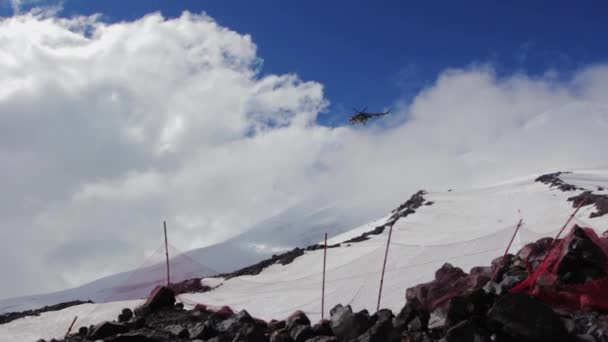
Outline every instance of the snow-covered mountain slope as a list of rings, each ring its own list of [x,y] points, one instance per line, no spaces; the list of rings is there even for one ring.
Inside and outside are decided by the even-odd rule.
[[[370,213],[362,208],[348,208],[337,205],[314,209],[314,203],[305,202],[298,206],[288,210],[253,226],[244,233],[219,244],[192,250],[178,255],[176,249],[169,252],[177,257],[171,258],[172,280],[176,282],[197,277],[209,276],[232,271],[270,257],[275,254],[300,246],[314,244],[330,226],[332,235],[346,231],[358,222],[370,217]],[[166,281],[164,255],[164,249],[148,264],[137,269],[108,276],[78,287],[58,292],[0,300],[0,313],[22,311],[77,299],[91,300],[97,303],[112,301],[145,298],[153,287]],[[295,226],[299,222],[306,222],[306,225]]]
[[[393,227],[381,306],[397,310],[403,306],[405,289],[420,283],[432,280],[435,272],[443,263],[448,262],[467,271],[473,266],[488,265],[490,261],[503,253],[520,218],[524,222],[510,251],[515,251],[526,243],[542,237],[555,235],[574,210],[569,198],[588,190],[602,194],[608,186],[608,170],[585,170],[558,176],[564,181],[580,189],[565,192],[548,184],[535,182],[537,175],[477,188],[436,192],[430,191],[424,195],[424,204],[408,215],[397,220]],[[203,303],[210,305],[228,305],[237,310],[243,309],[260,318],[283,318],[296,309],[301,309],[314,321],[321,317],[321,289],[323,249],[307,251],[287,265],[274,264],[255,275],[239,276],[228,279],[206,278],[203,283],[220,286],[210,292],[179,295],[179,299],[187,305]],[[344,243],[327,251],[327,264],[325,310],[326,314],[336,304],[351,304],[355,310],[364,309],[375,311],[381,271],[389,229],[384,229],[379,235],[371,234],[365,241]],[[82,305],[55,312],[49,312],[40,317],[21,319],[0,326],[0,342],[10,337],[14,340],[21,340],[20,329],[28,329],[27,339],[35,335],[48,338],[60,336],[74,316],[70,310],[81,310]],[[354,238],[385,224],[410,208],[406,208],[368,224],[331,237],[328,243],[333,244]],[[580,208],[573,222],[595,228],[600,233],[608,229],[608,215],[592,218],[588,216],[597,209],[592,205]],[[116,309],[114,315],[119,311],[115,303],[98,304],[98,309],[104,312],[111,307]],[[49,322],[61,322],[51,329]],[[316,231],[311,238],[320,235]]]
[[[489,264],[491,260],[503,253],[520,218],[524,222],[510,251],[516,251],[525,244],[545,236],[554,236],[574,210],[572,204],[567,199],[582,192],[578,190],[566,192],[535,181],[534,177],[470,190],[456,190],[449,192],[431,192],[425,195],[426,203],[433,202],[417,209],[416,213],[401,219],[394,225],[387,265],[381,306],[397,310],[404,304],[405,288],[432,280],[435,272],[443,263],[449,262],[468,271],[471,267]],[[211,292],[180,295],[181,299],[188,304],[203,303],[215,305],[230,305],[237,309],[247,309],[251,314],[264,318],[282,317],[297,309],[301,309],[314,320],[320,317],[323,250],[308,251],[288,265],[273,265],[257,275],[236,277],[227,280],[213,279],[214,283],[221,282],[221,286]],[[388,229],[381,234],[372,236],[367,240],[328,249],[326,284],[326,310],[339,303],[352,305],[354,309],[375,310]],[[608,171],[597,170],[563,175],[565,179],[591,191],[608,183]],[[591,219],[590,214],[596,210],[593,206],[583,206],[572,222],[593,227],[601,233],[608,229],[608,215]],[[359,235],[365,228],[359,228],[355,231],[331,239],[332,243]]]

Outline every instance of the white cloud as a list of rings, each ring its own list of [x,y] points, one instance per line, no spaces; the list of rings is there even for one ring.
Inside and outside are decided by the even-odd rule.
[[[504,178],[552,168],[568,168],[607,164],[598,147],[608,143],[605,133],[608,111],[603,103],[608,85],[608,67],[601,65],[585,68],[566,81],[550,76],[534,79],[522,74],[498,79],[489,65],[446,71],[405,106],[386,119],[393,124],[388,128],[323,127],[315,124],[316,115],[327,107],[322,85],[290,74],[260,76],[261,62],[251,37],[223,28],[206,16],[187,13],[172,20],[153,13],[133,22],[102,23],[97,16],[62,19],[29,13],[0,21],[0,74],[0,184],[3,190],[0,205],[0,266],[14,273],[0,285],[1,296],[58,289],[139,264],[144,250],[154,250],[161,241],[162,221],[168,220],[176,247],[193,247],[192,241],[218,242],[298,203],[337,203],[358,208],[357,216],[382,214],[420,188],[436,189]]]

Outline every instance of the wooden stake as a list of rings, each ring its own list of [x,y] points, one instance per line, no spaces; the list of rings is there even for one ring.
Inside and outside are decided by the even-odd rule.
[[[72,322],[67,331],[65,337],[65,339],[67,339],[78,317],[79,316],[75,316],[75,317]]]
[[[378,296],[377,309],[376,311],[379,311],[380,307],[381,297],[385,272],[390,243],[394,222],[390,225],[389,232],[384,259],[383,264],[382,272],[380,282],[380,284]]]
[[[494,272],[492,276],[491,280],[494,281],[498,273],[505,261],[506,255],[507,255],[510,248],[523,222],[523,219],[520,219],[517,225],[513,235],[505,251],[502,259],[499,266],[497,268]]]
[[[324,304],[325,282],[326,266],[327,246],[327,233],[325,233],[324,254],[323,264],[322,291],[321,315],[321,317],[322,321],[324,318]]]
[[[579,203],[575,210],[570,216],[566,222],[560,230],[554,239],[553,244],[555,244],[557,240],[562,233],[566,228],[570,222],[574,217],[582,206],[586,199],[582,199]]]
[[[167,287],[170,287],[170,271],[169,260],[168,245],[167,232],[166,223],[167,222],[163,221],[164,229],[165,242],[166,256],[166,263],[167,283]]]

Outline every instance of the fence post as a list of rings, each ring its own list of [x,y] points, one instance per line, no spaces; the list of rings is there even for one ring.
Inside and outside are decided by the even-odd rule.
[[[75,317],[72,322],[67,331],[65,337],[65,339],[67,339],[78,317],[79,316],[75,316]]]
[[[523,219],[520,219],[517,225],[513,235],[503,255],[503,257],[499,265],[494,272],[492,276],[491,281],[494,281],[499,271],[502,267],[505,261],[505,259],[512,244],[523,222]]]
[[[166,225],[166,221],[163,221],[164,231],[165,243],[166,259],[166,263],[167,283],[167,287],[170,287],[170,271],[169,260],[168,247],[167,230]]]
[[[395,222],[392,222],[389,228],[389,231],[386,248],[383,264],[380,282],[379,292],[378,294],[377,311],[379,311],[382,291],[385,272],[388,254],[391,238],[393,226]]]
[[[322,321],[324,319],[324,315],[325,289],[325,283],[326,267],[327,247],[327,233],[325,233],[324,246],[323,270],[322,285],[322,291],[321,312],[321,317]]]

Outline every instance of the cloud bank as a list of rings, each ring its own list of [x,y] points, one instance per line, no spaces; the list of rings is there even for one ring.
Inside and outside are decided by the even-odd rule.
[[[0,286],[0,297],[62,289],[134,266],[161,243],[161,221],[170,223],[173,244],[184,250],[220,242],[300,203],[349,207],[368,218],[385,213],[417,189],[443,190],[447,187],[468,186],[549,170],[606,166],[608,162],[602,147],[608,144],[607,65],[588,66],[567,77],[551,71],[538,79],[520,73],[498,78],[489,64],[447,70],[412,100],[394,99],[399,110],[380,125],[328,127],[317,124],[316,117],[329,106],[320,82],[302,80],[295,74],[263,75],[263,62],[251,37],[218,25],[211,17],[184,12],[179,18],[167,19],[156,12],[131,22],[103,23],[98,16],[65,18],[29,13],[0,20],[0,183],[4,193],[0,198],[0,268],[10,271]]]

